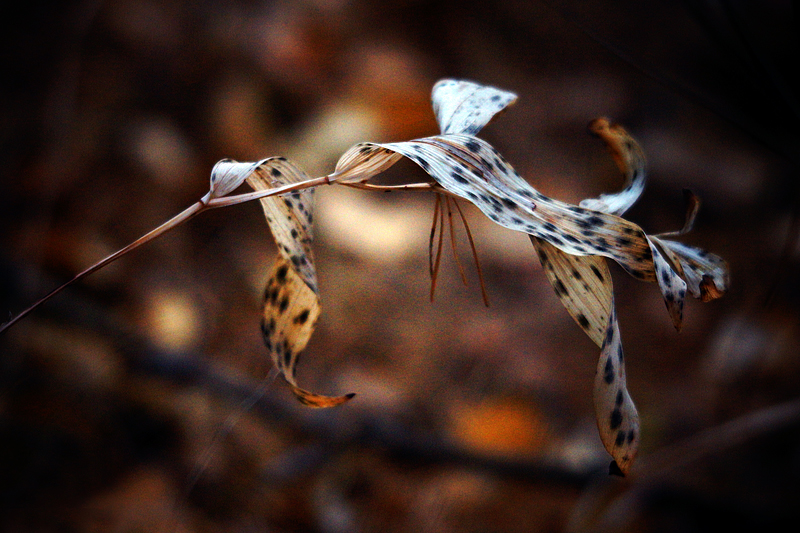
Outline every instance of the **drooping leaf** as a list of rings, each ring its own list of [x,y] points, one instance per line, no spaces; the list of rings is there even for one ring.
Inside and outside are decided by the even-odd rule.
[[[638,412],[627,390],[624,357],[616,312],[612,298],[609,323],[596,370],[594,384],[594,402],[596,418],[601,440],[623,474],[627,474],[638,451],[640,436]]]
[[[529,234],[552,286],[572,317],[602,349],[595,382],[595,405],[599,430],[604,444],[623,473],[629,469],[638,447],[638,415],[626,387],[624,361],[618,323],[613,304],[613,284],[604,258],[612,259],[635,278],[658,283],[674,325],[679,330],[683,319],[683,302],[687,287],[693,295],[706,299],[720,295],[727,286],[727,268],[718,257],[654,236],[647,236],[639,226],[619,217],[632,206],[642,193],[646,176],[646,161],[641,147],[623,128],[604,119],[595,120],[590,127],[607,145],[623,176],[624,184],[621,191],[582,201],[580,206],[570,205],[545,196],[528,184],[492,146],[474,135],[497,113],[517,98],[511,93],[458,80],[442,80],[433,90],[433,107],[443,134],[412,141],[386,144],[362,143],[351,148],[340,160],[330,181],[363,182],[395,163],[397,154],[410,158],[434,179],[436,185],[452,195],[469,200],[492,220],[507,228]],[[699,203],[690,198],[690,207],[683,233],[691,228]]]
[[[296,378],[296,369],[299,357],[315,328],[320,312],[319,298],[287,260],[281,254],[274,264],[264,292],[264,310],[261,323],[263,338],[275,364],[299,401],[311,407],[331,407],[342,403],[353,397],[353,394],[337,397],[324,396],[312,393],[298,386]]]
[[[601,440],[620,473],[626,474],[638,452],[639,434],[638,414],[626,385],[623,351],[613,296],[613,283],[605,258],[598,256],[577,256],[569,254],[536,237],[531,238],[546,275],[557,296],[576,322],[602,350],[596,371],[593,395],[597,424]],[[613,211],[620,215],[633,204],[641,193],[645,177],[645,160],[638,143],[619,126],[612,126],[605,118],[592,122],[591,129],[605,141],[625,178],[625,185],[619,193],[602,195],[599,199],[585,200],[580,204],[585,207],[589,205],[601,211]]]
[[[612,309],[613,289],[610,273],[604,259],[600,256],[579,256],[569,254],[532,235],[531,240],[536,250],[548,279],[567,310],[586,333],[598,346],[602,346],[606,336]],[[622,213],[632,206],[641,193],[644,184],[646,162],[640,146],[621,126],[613,125],[606,119],[597,119],[590,124],[590,130],[603,140],[620,168],[625,182],[623,189],[619,193],[603,194],[600,198],[583,200],[581,206],[592,206],[600,211]]]
[[[264,305],[261,326],[264,342],[276,366],[300,402],[313,407],[328,407],[342,403],[353,396],[330,397],[312,393],[299,387],[296,378],[296,370],[299,357],[313,332],[320,313],[320,305],[312,250],[313,188],[260,199],[268,224],[278,247],[279,255],[271,271],[264,293]],[[215,167],[222,177],[215,180],[220,185],[218,191],[233,191],[232,185],[245,180],[256,191],[271,189],[288,184],[309,181],[306,174],[284,158],[272,158],[253,163],[221,162]],[[212,188],[215,179],[212,173]]]
[[[537,252],[542,267],[556,294],[575,321],[598,346],[602,347],[608,328],[613,298],[611,276],[605,260],[598,256],[576,256],[565,253],[542,239],[531,236],[531,240]]]
[[[313,254],[311,246],[313,238],[313,217],[314,189],[306,189],[276,197],[261,198],[260,202],[270,229],[277,245],[279,253],[298,273],[303,280],[316,294],[318,290],[316,272],[313,262]],[[247,176],[247,183],[255,190],[264,190],[292,183],[299,183],[310,179],[303,171],[284,158],[278,157],[265,160]]]
[[[670,316],[677,331],[681,331],[683,320],[683,310],[685,294],[686,294],[687,284],[669,262],[665,258],[655,243],[660,241],[653,238],[648,238],[651,245],[656,276],[657,281]]]
[[[638,451],[639,439],[639,420],[638,413],[627,388],[623,350],[616,311],[614,307],[613,284],[605,259],[598,256],[574,256],[567,254],[543,240],[531,237],[544,270],[556,294],[570,314],[589,337],[602,349],[595,375],[593,397],[597,424],[602,443],[615,462],[622,474],[627,473]]]

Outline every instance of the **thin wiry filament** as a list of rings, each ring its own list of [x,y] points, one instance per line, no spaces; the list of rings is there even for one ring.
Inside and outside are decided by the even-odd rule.
[[[447,213],[447,222],[449,226],[451,248],[463,282],[468,285],[467,277],[463,266],[458,257],[452,207],[454,206],[464,227],[470,247],[478,276],[483,301],[485,306],[490,306],[482,270],[471,231],[465,216],[457,200],[437,194],[435,200],[434,210],[429,239],[429,271],[431,278],[430,298],[433,302],[437,282],[443,248],[445,217],[445,209]],[[436,248],[433,247],[436,240]]]
[[[437,282],[443,246],[444,220],[444,209],[442,205],[441,196],[437,193],[434,214],[429,243],[429,265],[431,276],[431,281],[430,300],[433,301]],[[438,225],[438,237],[437,248],[434,256],[433,246],[433,242],[437,232]]]
[[[452,211],[450,203],[451,199],[449,197],[445,197],[445,205],[447,210],[451,247],[456,264],[463,282],[465,286],[469,286],[464,268],[458,257]],[[457,202],[454,198],[452,201]]]
[[[432,279],[434,275],[433,258],[433,244],[436,233],[437,223],[439,214],[440,204],[440,197],[437,193],[435,196],[435,203],[432,223],[429,238],[429,274]]]
[[[489,301],[481,266],[470,228],[461,208],[458,202],[454,198],[453,202],[458,212],[465,230],[470,246],[473,255],[473,259],[475,263],[480,285],[482,297],[485,306],[489,307]]]

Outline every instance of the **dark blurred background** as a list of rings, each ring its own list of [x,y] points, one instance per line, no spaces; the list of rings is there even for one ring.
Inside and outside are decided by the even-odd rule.
[[[553,293],[525,236],[502,229],[466,206],[492,305],[484,308],[468,244],[458,223],[459,256],[471,282],[464,288],[451,253],[445,252],[434,303],[429,303],[427,249],[434,198],[416,193],[381,194],[330,187],[317,190],[315,251],[324,312],[299,369],[300,385],[325,394],[359,393],[349,404],[323,412],[300,407],[280,380],[267,380],[271,365],[258,331],[260,294],[276,251],[257,203],[208,212],[62,293],[0,338],[0,530],[18,532],[402,532],[687,531],[763,529],[797,519],[800,481],[798,215],[798,39],[792,4],[788,2],[510,2],[465,0],[372,2],[366,0],[14,2],[3,7],[0,233],[0,313],[15,314],[82,269],[145,233],[203,196],[215,161],[286,155],[313,176],[330,173],[339,155],[356,141],[399,141],[437,133],[428,94],[441,77],[466,78],[514,91],[520,100],[481,133],[541,192],[571,202],[619,188],[620,178],[603,145],[585,130],[592,118],[606,116],[625,125],[643,145],[650,163],[649,186],[628,217],[652,233],[677,230],[684,220],[683,187],[693,190],[704,201],[695,230],[683,239],[729,260],[733,284],[726,297],[708,304],[687,301],[685,329],[676,334],[655,285],[637,282],[612,266],[631,391],[641,413],[643,438],[639,462],[627,480],[608,476],[608,462],[594,424],[591,391],[598,350],[569,317]],[[385,175],[394,182],[426,179],[417,166],[401,162]]]

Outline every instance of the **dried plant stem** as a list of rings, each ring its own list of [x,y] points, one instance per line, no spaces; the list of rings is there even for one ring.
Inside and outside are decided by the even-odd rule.
[[[238,195],[207,199],[208,195],[203,200],[209,208],[225,207],[271,196],[280,195],[323,185],[334,183],[329,176],[324,176],[317,178],[311,179],[274,188],[246,193]]]
[[[52,291],[29,307],[0,326],[0,335],[22,319],[69,286],[113,262],[129,252],[148,242],[157,238],[204,211],[210,209],[230,206],[272,196],[280,195],[324,185],[337,183],[356,188],[371,190],[411,190],[444,192],[434,184],[428,183],[420,183],[392,186],[382,186],[359,183],[338,182],[330,176],[324,176],[273,188],[236,195],[221,197],[213,197],[209,192],[202,199],[168,221],[114,253],[101,260]],[[438,257],[442,249],[437,255],[437,271],[438,269]]]
[[[136,248],[160,236],[197,215],[209,207],[203,201],[199,201],[168,221],[128,245],[91,266],[49,293],[0,327],[0,334],[9,328],[70,285],[106,266]]]
[[[407,191],[419,191],[430,192],[432,191],[443,194],[453,195],[436,184],[430,183],[419,183],[396,185],[378,185],[360,182],[341,182],[338,184],[353,188],[367,190],[389,192],[398,190]]]
[[[442,201],[440,194],[449,194],[434,183],[413,183],[402,185],[373,185],[357,182],[337,182],[334,176],[330,175],[269,189],[230,196],[214,197],[209,192],[196,203],[150,232],[140,237],[128,245],[91,266],[45,296],[0,327],[1,334],[59,293],[74,283],[110,264],[134,249],[163,235],[206,210],[221,207],[226,207],[264,198],[286,194],[323,185],[339,184],[359,189],[386,191],[400,190],[433,192],[437,193],[437,210],[435,215],[434,224],[438,222],[441,229],[439,235],[438,250],[436,254],[436,264],[431,266],[431,273],[433,280],[431,287],[431,300],[436,289],[436,282],[441,254],[444,229],[444,207],[440,205]],[[432,230],[431,243],[435,232],[435,226]],[[470,245],[475,249],[470,235]],[[458,207],[462,220],[464,216]],[[450,219],[452,233],[452,213]],[[448,201],[447,206],[449,212],[450,206]]]
[[[444,197],[447,212],[450,238],[451,247],[454,259],[460,274],[462,281],[466,287],[468,285],[467,277],[465,270],[458,256],[457,249],[452,210],[450,203],[450,198]],[[452,199],[453,203],[457,203],[455,199]]]
[[[69,286],[113,262],[134,249],[161,236],[204,211],[210,209],[229,206],[270,196],[279,195],[331,183],[329,176],[322,177],[271,189],[238,195],[216,198],[212,197],[210,193],[205,195],[202,199],[171,219],[119,250],[103,259],[75,276],[37,301],[32,305],[0,326],[0,335],[22,319]]]
[[[490,306],[488,295],[486,290],[484,277],[471,231],[468,224],[465,216],[458,202],[454,200],[454,203],[465,229],[466,234],[468,239],[473,256],[473,259],[475,263],[480,285],[483,302],[486,307]]]
[[[442,235],[444,230],[443,225],[443,209],[441,197],[437,193],[436,197],[434,212],[429,240],[429,268],[431,280],[430,299],[432,302],[434,299],[436,285],[440,263],[443,240]],[[437,232],[437,227],[439,227],[439,238],[436,252],[434,254],[434,242]]]

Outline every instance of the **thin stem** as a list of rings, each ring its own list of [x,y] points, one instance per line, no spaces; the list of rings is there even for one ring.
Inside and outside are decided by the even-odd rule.
[[[430,300],[433,301],[435,293],[443,246],[444,222],[444,208],[441,197],[437,194],[434,215],[433,225],[430,237],[429,248],[429,254],[432,258],[431,271],[431,279]],[[435,229],[438,224],[439,227],[437,248],[434,258],[433,254],[433,241],[435,237]]]
[[[225,207],[267,197],[284,194],[296,191],[315,187],[321,185],[329,184],[333,183],[328,175],[321,177],[270,189],[261,190],[243,194],[209,199],[205,204],[210,208]]]
[[[331,175],[327,175],[297,183],[292,183],[279,187],[231,196],[219,197],[212,197],[210,193],[206,194],[202,199],[168,221],[121,249],[81,272],[71,279],[49,293],[0,327],[1,334],[43,304],[72,284],[104,267],[136,248],[162,235],[200,213],[208,209],[231,206],[250,201],[316,187],[320,185],[338,183],[357,188],[377,190],[415,190],[434,191],[447,193],[434,184],[428,183],[422,183],[393,186],[380,186],[357,183],[337,182]],[[441,252],[441,233],[436,264],[437,271]],[[439,213],[442,218],[444,214],[443,210]]]
[[[484,306],[489,307],[490,305],[483,275],[479,259],[470,228],[458,202],[454,201],[457,210],[464,226],[472,252],[475,263],[480,285]]]
[[[444,197],[445,203],[447,208],[447,212],[451,247],[454,258],[462,280],[465,286],[468,286],[467,276],[464,268],[458,256],[452,211],[449,197]],[[457,201],[453,200],[454,204]]]
[[[434,276],[434,268],[433,243],[435,238],[439,213],[441,199],[437,194],[435,197],[435,203],[433,216],[429,239],[429,273],[432,280]]]
[[[233,196],[214,198],[209,192],[199,201],[163,224],[128,245],[91,266],[49,293],[0,327],[1,334],[43,304],[72,284],[100,269],[138,247],[160,236],[204,211],[208,209],[230,206],[266,197],[278,195],[331,183],[330,176],[317,178],[270,189]]]
[[[427,191],[446,192],[436,184],[430,183],[420,183],[397,185],[377,185],[359,182],[337,182],[341,185],[353,188],[367,190],[390,192],[395,190],[422,191],[429,192]]]
[[[160,236],[197,215],[209,207],[203,201],[199,201],[163,224],[114,253],[110,255],[83,271],[42,298],[0,327],[0,335],[9,328],[70,285],[96,271],[106,266],[127,253],[140,246]]]

